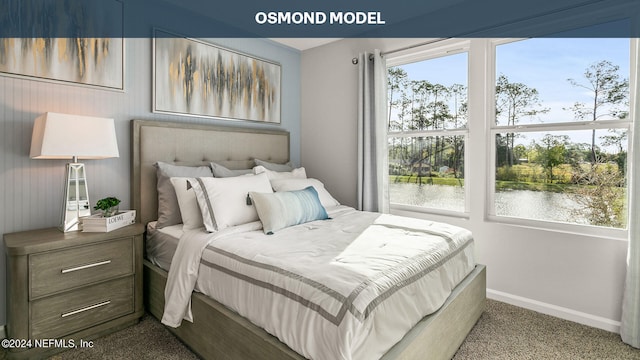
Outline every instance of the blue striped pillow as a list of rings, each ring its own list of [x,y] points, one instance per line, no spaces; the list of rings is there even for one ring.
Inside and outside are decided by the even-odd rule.
[[[264,233],[270,235],[276,231],[287,227],[316,220],[330,219],[329,218],[325,209],[320,202],[318,194],[313,185],[301,190],[270,193],[250,192],[250,196],[252,200],[263,226]]]

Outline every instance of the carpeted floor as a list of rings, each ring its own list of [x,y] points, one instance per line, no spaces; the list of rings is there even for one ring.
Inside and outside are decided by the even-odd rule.
[[[496,301],[488,300],[486,310],[456,353],[454,360],[479,359],[504,360],[538,359],[570,360],[625,360],[630,359],[640,360],[640,351],[622,342],[618,334],[582,325]]]
[[[486,310],[456,354],[453,360],[465,360],[536,359],[573,360],[584,359],[613,360],[640,359],[640,350],[632,348],[621,341],[619,335],[548,316],[492,300],[488,300]],[[198,359],[181,342],[174,337],[156,320],[147,314],[139,324],[108,336],[96,340],[92,349],[76,349],[59,354],[50,359],[60,360],[73,359]]]

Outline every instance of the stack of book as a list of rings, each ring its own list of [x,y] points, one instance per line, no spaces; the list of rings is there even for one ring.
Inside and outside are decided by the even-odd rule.
[[[136,210],[123,210],[110,217],[104,217],[100,214],[93,215],[81,218],[82,230],[84,232],[108,232],[135,223],[136,214]]]

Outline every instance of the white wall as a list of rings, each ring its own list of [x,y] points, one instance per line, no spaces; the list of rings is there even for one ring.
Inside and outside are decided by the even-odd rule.
[[[300,52],[268,40],[254,39],[204,39],[213,43],[280,63],[282,67],[282,120],[281,125],[155,114],[151,112],[152,96],[151,39],[126,39],[125,92],[118,92],[86,87],[0,76],[0,234],[46,227],[57,226],[60,218],[65,160],[33,160],[29,158],[29,152],[34,118],[46,111],[115,118],[120,157],[114,159],[85,161],[88,178],[89,195],[92,203],[106,195],[113,195],[123,200],[121,208],[129,208],[130,201],[130,120],[135,119],[194,122],[230,126],[288,130],[290,134],[291,160],[298,165],[300,161]],[[0,255],[0,324],[5,324],[5,257]]]
[[[481,130],[469,142],[471,157],[467,165],[474,177],[469,183],[471,187],[471,214],[469,219],[452,218],[406,213],[401,214],[446,221],[469,228],[475,234],[477,261],[487,265],[489,296],[498,299],[561,317],[617,332],[621,313],[621,303],[626,263],[627,242],[598,236],[564,233],[487,221],[484,214],[487,164],[486,153],[486,140]],[[359,52],[378,48],[384,52],[427,41],[429,39],[347,39],[302,52],[302,92],[301,158],[309,176],[320,178],[332,194],[342,203],[353,206],[356,202],[356,179],[357,67],[350,62]]]

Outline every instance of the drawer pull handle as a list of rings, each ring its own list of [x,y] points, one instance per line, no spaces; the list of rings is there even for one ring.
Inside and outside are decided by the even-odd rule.
[[[61,269],[63,274],[94,267],[104,265],[111,263],[111,260],[107,260],[105,261],[99,262],[76,267],[72,268],[65,269]]]
[[[73,311],[67,313],[63,313],[61,316],[62,318],[77,314],[100,307],[110,304],[111,300],[107,300],[107,301],[93,305],[83,308]]]

